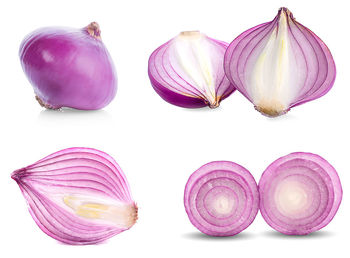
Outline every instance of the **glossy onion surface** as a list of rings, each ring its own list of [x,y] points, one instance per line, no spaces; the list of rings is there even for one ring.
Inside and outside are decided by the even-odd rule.
[[[113,62],[106,48],[101,40],[99,27],[97,23],[92,23],[86,27],[82,29],[52,27],[39,29],[28,35],[22,42],[19,53],[22,67],[34,89],[38,102],[43,106],[50,109],[58,109],[62,107],[67,107],[84,110],[94,110],[103,108],[111,102],[115,96],[117,88],[117,78]]]

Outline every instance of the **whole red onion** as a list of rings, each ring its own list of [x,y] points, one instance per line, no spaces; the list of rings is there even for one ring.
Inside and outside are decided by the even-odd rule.
[[[67,107],[85,110],[94,110],[103,108],[111,102],[116,94],[117,86],[117,78],[112,59],[109,54],[101,39],[99,26],[95,21],[82,29],[65,28],[51,27],[38,29],[27,36],[22,42],[19,53],[22,67],[33,87],[38,101],[42,106],[52,109],[58,109],[62,107]]]

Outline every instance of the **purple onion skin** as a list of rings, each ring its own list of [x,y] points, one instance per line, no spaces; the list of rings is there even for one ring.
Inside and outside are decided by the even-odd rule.
[[[206,107],[208,104],[203,101],[202,99],[189,97],[179,94],[164,87],[157,81],[153,78],[149,71],[148,72],[151,84],[160,97],[169,103],[180,107],[187,108],[199,108]]]
[[[84,110],[95,110],[100,109],[108,105],[114,99],[117,89],[117,77],[113,62],[109,54],[100,37],[100,31],[97,23],[93,23],[82,29],[65,28],[51,27],[38,29],[27,36],[21,44],[19,54],[22,67],[34,89],[38,102],[44,107],[52,109],[58,109],[62,107],[66,107]]]
[[[205,234],[218,237],[233,236],[241,232],[251,225],[257,215],[259,207],[259,195],[256,181],[249,171],[243,167],[233,162],[227,161],[214,161],[204,165],[194,172],[189,178],[185,188],[184,199],[184,205],[190,221],[198,230]],[[219,196],[227,189],[233,190],[236,200],[233,202],[235,206],[229,215],[221,217],[215,217],[207,208],[206,204],[204,204],[205,210],[203,214],[203,208],[197,208],[203,203],[207,203],[211,192],[215,191],[215,187],[218,190],[214,196]],[[210,190],[205,193],[204,199],[199,200],[201,195],[200,191],[209,185]],[[236,188],[229,188],[231,183]],[[220,180],[224,181],[220,185]],[[238,194],[242,194],[240,199]],[[243,207],[243,211],[239,209]]]
[[[259,182],[260,204],[260,211],[264,219],[272,228],[281,233],[288,235],[306,235],[321,229],[329,224],[337,212],[341,203],[343,193],[341,183],[338,175],[333,166],[320,156],[312,153],[296,152],[280,158],[270,164],[263,174]],[[278,175],[282,176],[283,170],[287,170],[292,168],[293,164],[301,170],[305,168],[313,170],[314,174],[305,174],[312,182],[317,182],[315,174],[319,177],[327,189],[322,189],[318,186],[316,195],[326,195],[326,200],[324,199],[320,201],[319,205],[314,213],[305,217],[301,218],[282,216],[275,201],[272,202],[276,205],[272,207],[268,205],[268,192],[272,187],[273,181]],[[277,219],[276,214],[282,218],[283,219]],[[301,171],[297,176],[303,175]],[[323,203],[324,207],[319,206]],[[313,186],[307,186],[311,189]],[[310,219],[310,222],[305,221]]]
[[[180,107],[187,108],[202,108],[208,106],[208,103],[203,100],[204,99],[198,98],[194,98],[187,96],[182,95],[170,90],[166,88],[156,80],[153,77],[149,71],[148,72],[148,73],[152,87],[158,94],[161,98],[169,103]],[[235,90],[233,87],[229,92],[221,97],[220,102],[230,96]]]

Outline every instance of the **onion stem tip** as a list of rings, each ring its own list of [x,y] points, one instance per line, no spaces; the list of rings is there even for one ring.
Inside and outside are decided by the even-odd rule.
[[[96,22],[91,22],[86,28],[87,32],[93,37],[97,39],[101,39],[101,33],[99,24]]]

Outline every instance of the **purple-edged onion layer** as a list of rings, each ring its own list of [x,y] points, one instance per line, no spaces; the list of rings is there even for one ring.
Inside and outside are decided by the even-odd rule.
[[[192,174],[187,183],[185,190],[184,201],[185,209],[192,224],[202,232],[208,235],[215,236],[230,236],[238,234],[249,226],[255,218],[258,211],[259,203],[259,196],[256,182],[250,172],[241,166],[235,163],[227,161],[215,161],[204,165]]]
[[[94,110],[103,108],[111,102],[116,94],[117,86],[117,78],[113,62],[106,48],[101,40],[99,25],[94,22],[82,29],[52,27],[39,29],[28,35],[22,42],[19,53],[22,67],[34,89],[39,104],[50,109],[58,109],[62,107],[67,107],[84,110]]]
[[[210,38],[198,31],[187,31],[181,33],[155,50],[150,56],[148,66],[148,72],[151,83],[156,92],[165,100],[170,103],[179,106],[189,108],[198,108],[208,106],[212,108],[219,106],[220,102],[231,94],[235,89],[225,76],[223,68],[223,62],[224,54],[228,45],[227,43]]]
[[[131,196],[128,183],[121,169],[111,156],[105,153],[94,149],[86,148],[69,148],[50,155],[31,165],[13,172],[12,177],[18,184],[27,202],[30,213],[41,230],[51,237],[68,244],[78,245],[93,244],[101,242],[132,227],[137,219],[137,207]]]
[[[284,234],[293,235],[305,235],[318,230],[326,226],[334,217],[339,207],[342,197],[342,189],[339,177],[335,169],[325,160],[321,157],[315,154],[298,152],[282,157],[275,161],[266,169],[261,178],[259,183],[260,201],[260,211],[266,222],[274,229]]]
[[[310,30],[296,21],[291,12],[286,8],[281,8],[275,18],[271,21],[254,27],[244,32],[230,44],[225,54],[224,65],[226,76],[245,97],[254,104],[255,108],[263,114],[272,117],[284,114],[293,107],[318,98],[327,93],[333,85],[336,75],[335,63],[327,46]]]

